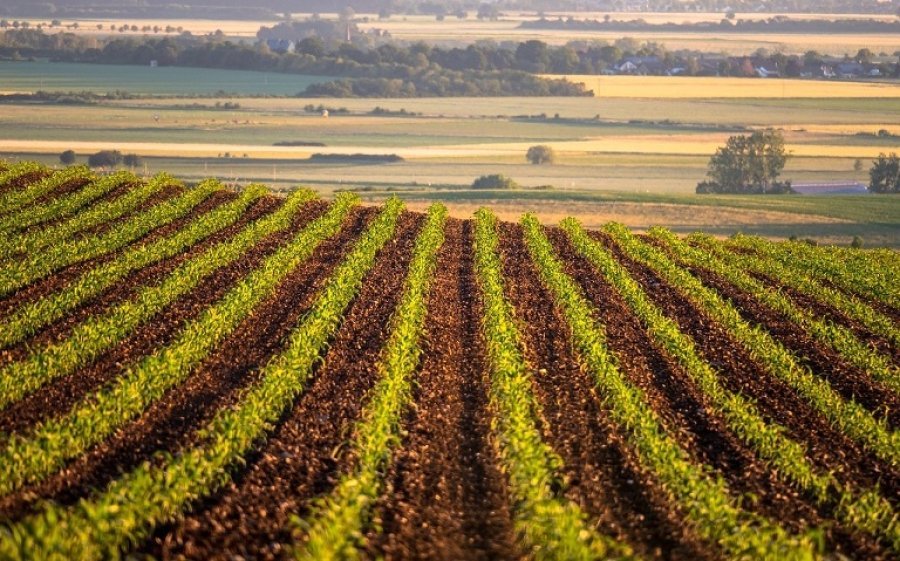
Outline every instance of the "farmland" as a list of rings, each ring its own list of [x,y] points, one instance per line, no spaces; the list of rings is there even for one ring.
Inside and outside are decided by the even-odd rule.
[[[0,164],[0,553],[2,559],[239,559],[740,559],[900,559],[900,291],[900,256],[894,249],[856,249],[767,240],[754,236],[679,235],[658,226],[640,234],[617,222],[584,223],[471,208],[462,216],[423,196],[410,205],[393,196],[368,204],[346,191],[327,201],[303,188],[280,197],[258,184],[228,187],[211,178],[191,186],[165,173],[144,179],[125,171],[100,176],[82,166],[54,169],[29,161]],[[843,212],[890,222],[896,207],[847,203]],[[774,203],[745,201],[761,213]],[[800,205],[814,213],[816,198]]]

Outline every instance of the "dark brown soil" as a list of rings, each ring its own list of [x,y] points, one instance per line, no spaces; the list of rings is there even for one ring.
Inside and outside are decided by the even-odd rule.
[[[26,302],[34,301],[51,292],[56,291],[86,271],[110,260],[120,253],[135,245],[149,243],[175,232],[199,217],[232,200],[236,197],[235,193],[228,191],[218,191],[209,196],[184,216],[157,228],[141,238],[114,252],[109,253],[65,267],[42,279],[37,280],[0,300],[0,316],[8,315],[12,310]]]
[[[415,406],[408,414],[404,427],[408,432],[402,450],[397,452],[387,476],[388,484],[376,508],[376,522],[382,526],[382,533],[369,532],[369,557],[386,559],[459,560],[513,559],[521,557],[516,546],[504,474],[499,469],[495,452],[489,441],[490,426],[485,349],[480,334],[481,308],[473,270],[472,223],[450,220],[446,228],[446,239],[439,256],[436,276],[428,302],[427,332],[423,346],[423,359],[414,396]]]
[[[721,374],[720,381],[730,391],[743,394],[753,399],[761,413],[769,420],[786,428],[790,437],[806,445],[810,459],[824,470],[831,471],[841,481],[869,487],[879,484],[887,497],[896,499],[900,490],[900,474],[831,426],[828,420],[815,410],[791,388],[765,371],[725,329],[680,295],[678,291],[648,269],[625,256],[605,234],[594,231],[593,236],[610,250],[666,315],[677,322],[681,330],[693,339],[702,357]]]
[[[715,549],[695,536],[668,499],[665,492],[649,473],[641,469],[624,435],[610,418],[605,407],[594,391],[594,384],[575,356],[566,325],[554,307],[552,297],[544,287],[524,245],[521,228],[510,224],[501,224],[501,254],[509,298],[516,309],[529,362],[535,366],[534,389],[543,409],[545,439],[562,458],[565,464],[564,473],[569,484],[567,496],[581,505],[602,532],[628,542],[643,556],[664,559],[710,559],[718,557]]]
[[[171,527],[160,528],[143,550],[160,559],[184,558],[217,560],[234,559],[273,559],[285,556],[284,544],[292,541],[289,517],[294,514],[304,515],[311,499],[332,488],[340,474],[349,469],[347,452],[353,421],[358,418],[367,393],[377,380],[377,359],[389,332],[389,319],[400,297],[416,233],[422,220],[421,215],[403,214],[396,237],[379,253],[376,265],[367,277],[360,293],[351,306],[318,371],[305,392],[259,451],[248,459],[248,466],[222,491],[202,504],[191,514]]]
[[[310,304],[317,291],[363,229],[372,213],[364,209],[354,213],[340,233],[322,243],[308,260],[289,275],[272,296],[264,301],[191,375],[185,384],[172,389],[159,401],[152,405],[142,417],[117,433],[113,438],[94,448],[59,475],[37,489],[26,490],[0,504],[4,511],[16,514],[38,498],[52,498],[56,501],[66,503],[83,496],[90,488],[103,486],[113,477],[132,468],[159,451],[173,452],[181,446],[194,442],[194,431],[209,421],[218,409],[233,404],[240,390],[255,380],[257,371],[268,358],[280,350],[287,335]],[[225,275],[225,289],[238,281],[238,275]],[[249,267],[240,270],[247,273]]]
[[[122,223],[131,219],[137,215],[144,212],[157,205],[181,195],[185,192],[185,188],[178,185],[169,185],[162,188],[150,196],[131,211],[126,213],[119,217],[97,225],[75,235],[79,237],[100,235]]]
[[[707,270],[699,269],[689,269],[693,274],[734,304],[744,319],[752,323],[764,326],[767,331],[795,355],[801,364],[808,366],[816,375],[824,379],[845,399],[856,401],[871,411],[876,417],[886,419],[892,430],[900,429],[900,396],[852,365],[837,352],[814,340],[812,336],[783,315],[770,309],[748,294]]]
[[[802,532],[814,527],[825,525],[831,513],[821,511],[811,498],[796,490],[756,457],[755,453],[735,436],[723,419],[709,408],[704,394],[670,356],[655,349],[654,343],[626,303],[593,266],[574,249],[562,231],[556,229],[546,231],[568,273],[573,276],[596,307],[598,320],[606,329],[607,342],[619,360],[620,366],[631,382],[641,388],[654,410],[666,420],[668,430],[697,462],[713,467],[722,476],[732,493],[755,497],[743,506],[771,519],[793,532]],[[862,559],[886,555],[874,539],[855,535],[843,528],[829,528],[826,538],[832,549]]]
[[[291,228],[267,237],[235,262],[213,273],[196,288],[176,301],[150,320],[136,332],[96,359],[92,364],[47,385],[0,413],[0,432],[21,432],[50,416],[69,409],[86,394],[113,379],[132,361],[169,342],[183,324],[196,317],[205,309],[224,295],[230,287],[260,264],[263,259],[289,240],[308,222],[324,210],[325,203],[313,203],[297,214]],[[195,256],[205,249],[198,246],[185,254],[185,259]],[[117,293],[113,292],[105,296],[112,301],[122,300]],[[131,292],[126,283],[120,283],[115,290]]]

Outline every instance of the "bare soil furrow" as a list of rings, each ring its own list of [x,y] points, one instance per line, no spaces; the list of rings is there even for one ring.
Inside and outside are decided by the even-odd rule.
[[[86,271],[111,260],[117,255],[137,245],[149,243],[174,232],[183,227],[200,216],[234,199],[237,195],[233,192],[223,190],[215,192],[195,207],[184,216],[158,228],[150,232],[145,236],[114,252],[106,254],[68,266],[13,293],[0,301],[0,317],[8,315],[15,308],[25,303],[37,300],[47,294],[58,290]]]
[[[68,410],[79,400],[89,393],[118,376],[129,363],[168,343],[185,323],[196,317],[209,306],[224,295],[231,286],[261,263],[263,259],[289,240],[308,222],[325,210],[325,203],[314,203],[306,206],[296,217],[291,228],[268,237],[258,244],[239,260],[215,272],[196,288],[169,306],[133,334],[102,355],[90,365],[54,381],[0,412],[0,431],[15,433],[23,431],[44,419]],[[195,247],[186,257],[203,250]],[[123,283],[116,290],[129,290]]]
[[[569,485],[567,495],[589,514],[603,533],[625,540],[644,556],[662,559],[712,559],[717,557],[716,549],[698,539],[684,522],[684,518],[673,506],[654,478],[640,467],[620,428],[613,423],[596,393],[590,376],[580,365],[568,336],[568,327],[555,308],[552,297],[544,287],[525,247],[521,228],[511,224],[500,224],[500,247],[509,298],[516,310],[529,362],[535,366],[534,389],[543,409],[545,438],[565,462],[564,473]]]
[[[415,407],[408,413],[404,426],[407,432],[402,449],[395,454],[386,478],[388,483],[376,508],[376,519],[383,531],[368,534],[370,558],[440,560],[518,559],[505,479],[489,440],[490,422],[486,355],[480,332],[481,308],[473,268],[472,223],[449,219],[428,304],[427,330],[423,347],[423,359],[414,395]]]
[[[256,380],[256,371],[269,357],[278,352],[291,328],[308,308],[318,289],[368,223],[372,213],[360,208],[351,217],[338,235],[325,241],[304,264],[291,273],[278,288],[276,293],[264,302],[195,370],[184,384],[169,391],[162,399],[151,406],[144,415],[74,462],[58,475],[36,489],[28,489],[0,504],[7,512],[17,514],[38,499],[51,498],[57,502],[68,503],[86,494],[90,489],[103,486],[119,473],[131,469],[157,452],[173,452],[181,447],[194,442],[196,430],[209,421],[218,409],[234,404],[240,390]],[[240,275],[233,275],[226,287],[239,281]]]
[[[744,394],[754,400],[758,408],[766,418],[786,428],[791,438],[801,441],[806,445],[810,459],[823,469],[830,471],[844,483],[855,482],[868,488],[880,484],[886,496],[895,500],[900,489],[900,475],[862,447],[832,427],[829,422],[790,387],[764,370],[738,342],[734,340],[722,326],[708,318],[705,314],[680,295],[678,291],[647,268],[630,259],[603,233],[593,232],[593,236],[610,250],[667,316],[675,320],[681,329],[693,339],[702,357],[720,374],[720,382],[730,391]]]
[[[341,472],[350,468],[347,450],[354,420],[358,418],[367,393],[376,381],[380,351],[389,334],[389,319],[400,297],[416,234],[423,216],[404,213],[401,217],[396,235],[380,252],[375,266],[366,279],[359,295],[352,304],[313,381],[259,451],[248,458],[248,464],[225,489],[197,506],[193,513],[170,527],[160,528],[142,550],[160,559],[276,559],[284,556],[284,544],[292,541],[289,517],[294,514],[303,514],[312,499],[332,488]]]
[[[653,341],[624,300],[572,246],[564,232],[548,228],[547,233],[568,273],[574,277],[598,311],[597,319],[606,327],[607,342],[619,361],[623,371],[647,396],[655,411],[663,417],[671,434],[676,434],[679,442],[698,462],[713,467],[727,483],[732,492],[754,498],[744,504],[746,508],[776,521],[784,527],[798,533],[815,527],[829,526],[826,536],[831,548],[859,559],[883,557],[887,554],[874,539],[854,534],[829,522],[831,513],[822,511],[810,498],[783,480],[763,462],[728,427],[725,421],[706,406],[707,400],[700,389],[671,357],[656,349]]]

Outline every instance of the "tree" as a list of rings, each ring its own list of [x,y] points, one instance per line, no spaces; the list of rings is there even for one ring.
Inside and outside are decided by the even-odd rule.
[[[545,164],[552,164],[555,159],[555,154],[552,148],[546,145],[536,145],[530,147],[527,151],[526,158],[529,162],[536,165]]]
[[[122,159],[122,163],[132,169],[141,166],[143,162],[140,156],[136,154],[125,154]]]
[[[710,160],[707,176],[711,179],[697,184],[697,193],[780,193],[791,192],[790,182],[782,182],[776,181],[788,158],[782,134],[772,129],[757,131],[748,136],[741,135],[729,137],[724,147],[719,148]]]
[[[62,164],[67,165],[71,165],[75,162],[76,158],[76,153],[71,149],[63,152],[59,155],[59,159]]]
[[[122,162],[123,156],[118,150],[103,150],[88,156],[88,165],[93,168],[109,168],[117,166]]]
[[[882,153],[874,161],[869,173],[870,177],[869,191],[873,193],[900,193],[900,158],[895,152],[888,155]]]

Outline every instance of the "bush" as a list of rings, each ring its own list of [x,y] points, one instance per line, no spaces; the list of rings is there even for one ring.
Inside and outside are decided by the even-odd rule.
[[[123,159],[123,156],[119,150],[103,150],[88,156],[88,165],[93,168],[108,168],[115,167],[121,163]]]
[[[130,168],[133,168],[141,166],[143,162],[140,156],[133,154],[125,154],[122,160],[123,163]]]
[[[494,174],[481,176],[474,181],[472,185],[472,189],[494,189],[498,190],[503,189],[516,189],[520,187],[515,181],[508,177],[500,174]]]
[[[75,163],[76,159],[76,153],[71,149],[63,152],[59,155],[59,159],[62,164],[67,165],[71,165]]]
[[[545,164],[552,164],[555,160],[555,154],[552,148],[546,145],[536,145],[529,148],[526,154],[526,159],[531,163],[536,165]]]

